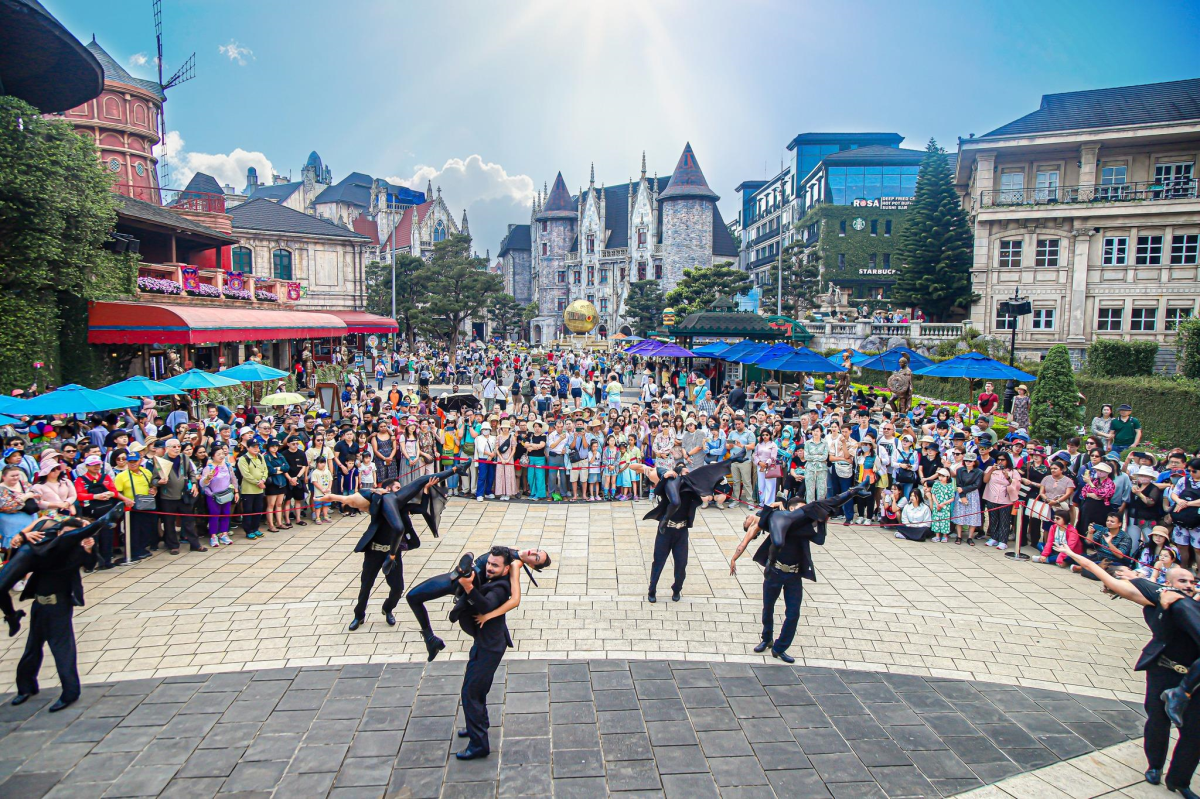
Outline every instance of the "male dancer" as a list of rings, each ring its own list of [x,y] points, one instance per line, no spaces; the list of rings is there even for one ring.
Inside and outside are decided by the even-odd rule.
[[[1188,597],[1194,594],[1196,583],[1194,575],[1184,567],[1173,567],[1167,571],[1165,586],[1143,578],[1117,579],[1091,560],[1060,544],[1055,551],[1070,558],[1100,581],[1108,591],[1140,605],[1153,637],[1143,650],[1134,669],[1146,673],[1144,745],[1148,768],[1144,775],[1147,782],[1156,785],[1164,781],[1168,790],[1180,793],[1184,799],[1197,799],[1198,795],[1190,789],[1190,783],[1200,759],[1200,703],[1187,708],[1182,712],[1180,734],[1172,755],[1169,769],[1163,774],[1170,738],[1170,722],[1163,700],[1168,691],[1182,682],[1190,664],[1200,658],[1200,607]],[[1183,605],[1171,603],[1175,597],[1182,598]]]
[[[33,530],[21,533],[21,548],[30,547],[35,550],[44,542],[49,554],[36,560],[20,598],[33,600],[30,628],[24,652],[17,665],[16,676],[17,695],[11,700],[11,705],[20,705],[39,692],[38,677],[42,662],[44,645],[49,644],[62,688],[61,696],[48,708],[51,713],[63,710],[79,698],[81,690],[73,625],[73,608],[84,605],[83,588],[80,567],[93,567],[97,561],[94,538],[89,535],[78,537],[85,531],[99,527],[107,533],[107,526],[98,522],[85,527],[82,519],[70,518],[56,524],[58,535],[48,530]],[[1,592],[7,599],[9,590],[6,586]]]
[[[480,555],[472,564],[468,555],[455,571],[431,577],[409,590],[405,598],[419,624],[428,654],[428,661],[432,661],[445,646],[444,640],[434,634],[425,603],[443,597],[453,595],[457,589],[456,581],[470,570],[475,573],[477,583],[482,584],[486,577],[486,566],[491,552]],[[528,549],[524,550],[508,550],[512,555],[511,559],[540,572],[552,562],[546,550]],[[519,605],[519,592],[514,597]]]
[[[674,564],[674,581],[672,585],[672,601],[679,601],[685,579],[688,554],[688,533],[695,520],[696,511],[704,504],[704,497],[711,497],[717,487],[729,473],[734,460],[730,459],[688,471],[681,462],[675,469],[656,468],[634,463],[629,464],[629,468],[649,479],[659,503],[642,518],[658,520],[659,524],[655,544],[647,599],[656,604],[656,587],[668,555],[672,556]]]
[[[489,724],[486,700],[496,672],[508,647],[513,645],[504,614],[487,619],[481,626],[476,620],[477,615],[488,615],[501,608],[510,596],[510,572],[513,561],[511,549],[497,547],[488,555],[483,582],[478,582],[478,575],[474,571],[456,580],[464,594],[455,607],[461,628],[474,639],[462,685],[461,700],[467,727],[458,731],[458,736],[470,738],[469,745],[455,756],[460,760],[469,760],[490,755]]]
[[[438,486],[441,481],[456,471],[452,469],[422,477],[404,486],[389,481],[372,492],[362,491],[348,495],[328,494],[318,501],[343,503],[358,510],[370,513],[371,521],[354,550],[363,553],[363,567],[360,579],[360,589],[349,631],[356,631],[364,622],[366,606],[376,578],[382,569],[389,588],[389,594],[382,607],[387,625],[394,626],[396,622],[393,612],[403,593],[404,586],[401,553],[419,546],[420,541],[411,523],[410,512],[417,511],[425,515],[431,531],[436,538],[445,495]]]
[[[771,647],[772,656],[790,665],[795,660],[786,651],[793,641],[798,622],[803,596],[802,578],[816,581],[809,542],[824,545],[827,519],[850,499],[870,492],[870,486],[865,483],[844,493],[787,510],[780,503],[762,508],[758,513],[747,516],[743,524],[746,533],[730,560],[730,574],[736,574],[736,562],[753,539],[764,532],[770,533],[752,558],[764,568],[762,634],[760,643],[753,648],[759,654]],[[777,640],[773,636],[774,608],[781,591],[784,597],[785,609],[784,622]]]

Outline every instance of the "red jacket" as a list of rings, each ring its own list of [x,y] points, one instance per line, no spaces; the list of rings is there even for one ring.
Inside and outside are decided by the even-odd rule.
[[[1059,555],[1054,552],[1055,529],[1058,525],[1056,524],[1052,526],[1047,534],[1047,541],[1042,554],[1048,561],[1055,560],[1062,562],[1068,557],[1064,555]],[[1075,528],[1070,525],[1064,527],[1067,546],[1077,554],[1083,554],[1083,549],[1082,540]]]
[[[86,484],[84,477],[78,477],[75,481],[75,487],[78,499],[82,502],[92,501],[95,498],[93,494],[87,491]],[[103,484],[106,491],[117,493],[112,478],[106,474],[102,473],[103,477]]]

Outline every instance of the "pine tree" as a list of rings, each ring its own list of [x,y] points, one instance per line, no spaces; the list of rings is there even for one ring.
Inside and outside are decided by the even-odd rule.
[[[955,190],[945,152],[931,138],[921,165],[914,198],[899,238],[897,254],[900,264],[893,292],[893,302],[920,307],[934,321],[941,321],[956,308],[966,309],[979,297],[971,291],[972,234],[960,200]]]
[[[486,307],[490,297],[503,291],[503,282],[500,276],[486,271],[486,259],[472,256],[470,252],[470,236],[461,234],[454,234],[434,245],[434,251],[429,263],[416,274],[415,280],[426,292],[422,315],[417,324],[428,334],[443,339],[447,344],[452,366],[455,365],[457,346],[464,325],[472,316]]]
[[[803,254],[804,246],[801,242],[794,242],[783,250],[783,292],[782,315],[798,318],[802,310],[812,306],[814,298],[820,293],[820,270],[817,260],[809,263]],[[769,268],[770,281],[762,285],[761,306],[764,313],[773,314],[778,306],[776,299],[778,288],[778,261]]]
[[[422,258],[406,254],[395,255],[395,270],[390,263],[372,262],[366,266],[366,311],[390,318],[392,314],[392,274],[396,275],[396,286],[395,299],[396,319],[402,334],[407,340],[410,351],[415,348],[417,323],[422,314],[421,309],[425,292],[415,278],[416,274],[427,265]]]
[[[660,283],[652,278],[631,282],[625,301],[625,311],[623,315],[629,320],[636,335],[646,337],[661,324],[661,317],[665,303]]]
[[[519,329],[523,309],[511,294],[504,293],[492,296],[487,309],[491,327],[491,333],[508,340],[511,333]]]
[[[732,297],[750,290],[753,285],[745,272],[733,266],[731,261],[710,267],[700,267],[693,269],[684,269],[684,276],[677,286],[666,295],[666,303],[673,308],[679,318],[698,311],[706,310],[720,296]]]
[[[1081,417],[1078,391],[1068,349],[1063,345],[1054,345],[1049,351],[1042,363],[1031,397],[1031,435],[1053,446],[1076,434]]]

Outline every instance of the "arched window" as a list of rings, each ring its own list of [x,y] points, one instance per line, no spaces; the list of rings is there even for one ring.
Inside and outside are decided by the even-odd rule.
[[[237,272],[253,273],[253,261],[252,252],[249,248],[242,246],[237,246],[232,249],[232,271]]]
[[[277,249],[272,252],[273,276],[275,279],[288,280],[292,280],[292,255],[289,250]]]
[[[437,243],[444,240],[446,237],[446,228],[443,221],[439,220],[434,227],[433,236],[433,242]]]

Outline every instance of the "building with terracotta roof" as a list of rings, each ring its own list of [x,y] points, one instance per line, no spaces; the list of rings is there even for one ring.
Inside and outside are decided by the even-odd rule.
[[[505,282],[515,292],[524,286],[524,263],[515,245],[529,246],[530,300],[538,303],[540,314],[530,326],[534,344],[554,340],[562,335],[562,312],[570,302],[580,299],[592,302],[598,311],[597,335],[604,336],[621,331],[630,333],[623,312],[630,282],[646,279],[660,280],[664,291],[672,290],[683,277],[683,270],[737,261],[738,249],[715,203],[720,199],[708,184],[690,143],[686,145],[670,177],[648,176],[644,154],[638,178],[612,186],[596,185],[593,166],[587,188],[572,196],[560,171],[552,187],[539,194],[532,209],[528,235],[512,226],[501,248]]]

